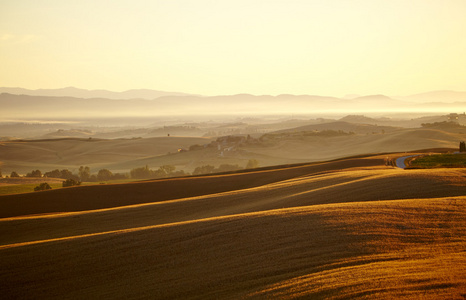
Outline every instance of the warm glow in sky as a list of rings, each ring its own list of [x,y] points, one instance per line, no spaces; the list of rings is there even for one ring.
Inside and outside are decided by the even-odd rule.
[[[107,89],[117,91],[139,88],[144,88],[211,95],[245,93],[274,95],[283,93],[340,96],[347,94],[384,94],[394,96],[444,89],[466,91],[466,0],[460,0],[190,0],[86,0],[74,1],[52,0],[0,0],[0,86],[32,88],[57,88],[71,86],[89,89]]]

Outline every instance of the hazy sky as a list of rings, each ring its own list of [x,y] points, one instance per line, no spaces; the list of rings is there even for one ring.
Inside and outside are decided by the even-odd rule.
[[[75,1],[53,0],[0,0],[0,86],[32,88],[57,88],[71,86],[89,89],[107,89],[117,91],[138,88],[144,88],[209,95],[247,93],[258,94],[313,94],[333,96],[342,96],[346,94],[384,94],[394,96],[443,89],[466,91],[466,0],[191,0],[83,0]]]

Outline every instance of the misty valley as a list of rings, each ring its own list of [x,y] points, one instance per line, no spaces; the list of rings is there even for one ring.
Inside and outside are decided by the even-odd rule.
[[[119,298],[183,299],[188,298],[327,298],[371,296],[387,300],[421,295],[427,299],[446,298],[460,299],[466,295],[465,223],[466,167],[466,120],[464,94],[443,92],[442,102],[430,101],[439,93],[429,93],[398,100],[379,95],[346,99],[284,95],[274,97],[245,95],[210,97],[142,90],[119,93],[69,89],[38,91],[10,89],[0,95],[0,267],[0,277],[4,285],[0,291],[8,298]],[[124,99],[132,96],[150,99]]]

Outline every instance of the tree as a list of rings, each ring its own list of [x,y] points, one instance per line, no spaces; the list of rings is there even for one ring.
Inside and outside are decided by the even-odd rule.
[[[156,171],[151,171],[151,177],[158,178],[162,178],[167,176],[167,174],[160,166],[159,169],[155,170]]]
[[[66,169],[60,171],[60,178],[67,179],[75,179],[76,176],[72,174],[72,172]]]
[[[50,185],[48,183],[44,182],[45,183],[41,183],[38,187],[37,185],[34,189],[34,191],[41,191],[48,190],[52,189]]]
[[[13,171],[13,173],[12,171],[10,177],[12,178],[16,177],[20,177],[17,172]]]
[[[193,172],[193,175],[206,174],[212,173],[214,171],[215,167],[210,165],[203,165],[205,166],[200,166],[195,168]]]
[[[97,176],[98,180],[103,181],[111,180],[113,175],[112,172],[107,169],[101,169],[100,171],[99,169]]]
[[[40,170],[33,170],[31,173],[27,173],[26,176],[27,177],[42,177],[42,174]]]
[[[149,177],[153,176],[153,171],[149,169],[148,165],[147,165],[144,167],[136,168],[131,170],[130,173],[131,178],[142,179],[147,178],[151,178]]]
[[[73,179],[68,179],[64,181],[63,181],[62,185],[63,187],[67,187],[79,185],[82,183]]]
[[[164,172],[164,173],[168,175],[175,171],[176,167],[171,165],[164,165],[160,167],[160,170]]]
[[[55,169],[55,170],[44,173],[44,177],[55,178],[70,179],[74,179],[75,181],[79,181],[79,177],[70,171],[66,169],[61,170]]]
[[[57,169],[55,169],[55,170],[47,172],[44,173],[44,177],[53,178],[61,178],[61,174],[59,170]]]
[[[459,152],[466,152],[466,144],[463,140],[461,143],[460,141],[460,145]]]
[[[236,164],[237,165],[227,164],[221,164],[218,168],[217,172],[227,172],[239,170],[242,168],[240,166]]]
[[[246,167],[246,169],[251,169],[259,167],[259,162],[255,159],[250,159],[247,164]]]
[[[121,173],[115,173],[114,175],[113,173],[112,179],[115,180],[119,180],[126,179],[128,178],[128,174],[126,173],[127,174]]]
[[[91,175],[90,172],[90,168],[88,166],[84,167],[85,166],[80,166],[78,173],[79,177],[81,182],[84,182],[89,181]]]
[[[177,170],[179,171],[172,172],[170,175],[170,176],[175,177],[183,176],[188,175],[190,174],[188,172],[188,174],[183,170]]]

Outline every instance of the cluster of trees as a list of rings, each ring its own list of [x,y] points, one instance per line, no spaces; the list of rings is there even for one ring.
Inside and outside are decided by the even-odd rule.
[[[63,182],[63,187],[79,185],[83,182],[94,182],[101,181],[118,180],[131,178],[136,179],[164,178],[191,175],[182,170],[176,171],[176,167],[171,165],[164,165],[155,170],[150,169],[148,165],[144,167],[136,168],[131,170],[129,174],[113,173],[107,169],[100,169],[97,174],[91,174],[89,166],[81,166],[78,170],[78,174],[74,174],[70,171],[66,169],[61,170],[57,169],[43,173],[39,170],[33,170],[26,175],[26,177],[35,177],[40,178],[44,177],[49,178],[57,178],[66,179]],[[244,169],[237,164],[221,164],[218,168],[211,165],[206,165],[198,167],[193,171],[193,175],[217,173],[235,171]],[[246,165],[246,169],[256,168],[259,166],[259,162],[254,159],[250,159]],[[35,190],[40,190],[51,189],[50,185],[41,184],[40,186],[37,186]],[[9,177],[21,177],[17,172],[13,171]]]
[[[446,129],[453,128],[464,128],[465,126],[459,124],[459,123],[451,121],[444,121],[442,122],[427,123],[423,123],[420,125],[424,128],[442,128]]]
[[[235,164],[236,165],[228,164],[223,164],[216,168],[211,165],[205,165],[198,167],[197,166],[193,172],[193,175],[208,174],[214,173],[227,172],[234,171],[242,169],[239,165]]]
[[[61,170],[57,169],[50,171],[43,174],[44,177],[52,178],[71,179],[78,181],[79,181],[79,176],[74,174],[70,171],[66,169]],[[25,176],[29,177],[29,173]],[[41,172],[38,170],[36,170],[36,172]],[[40,176],[35,176],[38,177],[42,177]]]
[[[100,169],[96,175],[94,174],[90,175],[88,182],[89,181],[93,182],[98,181],[118,180],[119,180],[128,178],[127,174],[117,173],[112,173],[110,170],[106,169]]]
[[[62,182],[62,184],[63,187],[67,187],[79,185],[82,183],[79,181],[77,181],[73,179],[68,179]]]
[[[34,170],[26,174],[25,177],[35,177],[39,178],[43,177],[50,178],[58,178],[65,179],[68,184],[75,182],[75,183],[82,182],[91,182],[112,180],[123,179],[128,179],[128,174],[114,173],[107,169],[103,169],[99,170],[97,174],[91,174],[89,166],[81,166],[78,171],[78,174],[74,174],[70,171],[66,169],[61,170],[57,169],[43,173],[39,170]],[[15,178],[21,177],[16,171],[12,171],[10,175],[11,178]]]
[[[183,170],[177,171],[175,171],[177,167],[170,165],[165,165],[158,168],[160,169],[154,170],[150,169],[147,165],[144,167],[136,168],[131,170],[130,173],[130,177],[136,179],[160,178],[170,177],[181,176],[187,175]]]
[[[235,165],[229,164],[223,164],[216,168],[211,165],[205,165],[198,167],[194,168],[193,175],[217,173],[235,171],[243,169],[243,168],[236,164]],[[250,159],[246,165],[246,169],[250,169],[259,167],[259,162],[255,159]]]
[[[40,177],[38,178],[42,177],[42,172],[39,170],[35,170],[31,171],[32,172],[26,174],[26,177]]]
[[[39,191],[48,190],[52,189],[50,185],[48,183],[44,182],[45,183],[41,183],[38,187],[37,185],[34,189],[34,191]]]
[[[81,184],[82,183],[73,179],[68,179],[62,182],[62,186],[65,187],[76,186]],[[35,190],[33,191],[40,191],[49,190],[53,188],[46,182],[42,182],[44,183],[41,183],[33,189]]]
[[[78,176],[81,182],[91,182],[102,181],[115,180],[126,179],[129,177],[125,174],[117,173],[112,173],[110,170],[106,169],[100,169],[97,174],[91,174],[90,169],[88,166],[80,166],[79,170],[78,171]]]

